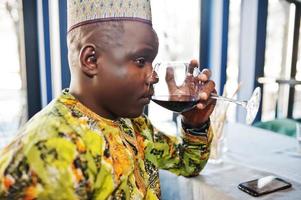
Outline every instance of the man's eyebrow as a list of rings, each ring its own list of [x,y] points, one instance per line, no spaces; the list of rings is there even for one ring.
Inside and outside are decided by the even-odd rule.
[[[133,56],[138,55],[143,56],[147,56],[151,54],[153,54],[157,51],[153,48],[149,47],[143,47],[145,48],[141,48],[133,50],[134,51],[129,52],[129,54]]]

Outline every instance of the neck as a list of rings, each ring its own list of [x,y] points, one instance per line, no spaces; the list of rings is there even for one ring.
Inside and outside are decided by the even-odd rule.
[[[100,116],[107,119],[113,120],[117,120],[120,118],[111,112],[107,109],[103,108],[103,106],[100,106],[98,102],[96,102],[95,98],[90,90],[78,86],[71,83],[70,85],[69,92],[81,103],[95,113]]]

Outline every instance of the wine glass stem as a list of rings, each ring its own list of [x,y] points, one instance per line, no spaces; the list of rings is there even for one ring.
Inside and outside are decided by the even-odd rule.
[[[221,96],[216,95],[218,94],[211,93],[211,94],[210,98],[220,100],[229,102],[234,103],[243,107],[246,108],[247,104],[247,101],[241,101],[225,97]]]

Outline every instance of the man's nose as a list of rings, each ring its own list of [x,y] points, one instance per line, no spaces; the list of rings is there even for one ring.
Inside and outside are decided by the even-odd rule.
[[[146,81],[148,85],[155,84],[159,81],[159,77],[157,73],[154,69],[152,65],[150,64],[151,65],[146,68],[148,68]]]

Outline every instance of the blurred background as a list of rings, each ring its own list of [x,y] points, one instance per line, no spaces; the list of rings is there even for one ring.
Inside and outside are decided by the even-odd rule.
[[[295,0],[194,0],[187,1],[179,0],[152,0],[153,25],[159,37],[160,44],[159,53],[156,60],[185,61],[195,58],[199,60],[201,68],[211,68],[219,95],[225,93],[231,96],[240,85],[240,91],[233,97],[239,99],[248,99],[257,85],[263,89],[262,104],[254,125],[264,127],[267,123],[275,122],[279,125],[288,127],[301,118],[301,76],[300,27],[301,5],[299,1]],[[6,144],[16,134],[19,127],[45,106],[54,98],[59,95],[61,90],[69,86],[70,76],[67,58],[66,33],[67,29],[67,0],[0,0],[0,7],[0,147]],[[176,115],[152,103],[145,110],[155,125],[171,132],[175,131]],[[245,113],[242,109],[232,106],[227,115],[227,120],[233,122],[243,122]]]

